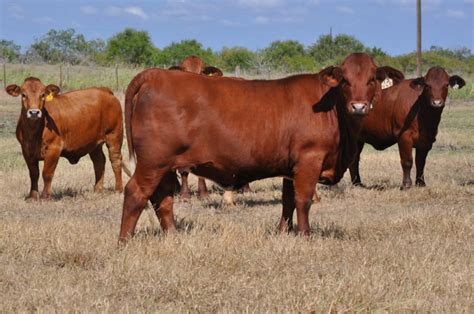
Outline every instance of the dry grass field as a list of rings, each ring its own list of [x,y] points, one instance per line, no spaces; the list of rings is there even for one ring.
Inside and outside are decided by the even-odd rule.
[[[35,203],[23,201],[29,189],[28,173],[13,133],[20,100],[0,94],[0,312],[290,312],[357,312],[364,311],[391,312],[474,312],[473,290],[474,136],[474,103],[452,103],[445,109],[437,143],[428,158],[426,170],[427,187],[400,191],[401,173],[397,149],[393,147],[380,153],[368,147],[362,157],[361,176],[370,189],[352,188],[347,177],[335,187],[318,186],[322,201],[313,205],[310,215],[312,236],[306,238],[274,232],[280,216],[281,179],[277,178],[251,183],[254,193],[238,196],[236,207],[221,208],[219,188],[213,186],[210,200],[203,202],[194,197],[190,202],[175,201],[175,213],[180,231],[166,236],[162,234],[153,211],[148,208],[140,218],[137,235],[126,247],[118,248],[117,239],[121,215],[122,195],[112,193],[113,177],[109,162],[106,169],[106,192],[100,195],[93,193],[93,170],[91,161],[86,157],[74,166],[61,159],[53,183],[54,201]]]

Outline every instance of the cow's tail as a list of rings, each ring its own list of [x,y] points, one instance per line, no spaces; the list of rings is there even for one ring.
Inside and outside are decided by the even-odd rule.
[[[129,171],[132,175],[135,171],[136,165],[136,154],[134,148],[132,137],[132,119],[135,105],[136,101],[136,96],[140,89],[142,85],[146,80],[149,72],[149,70],[140,73],[136,76],[132,80],[128,86],[126,91],[125,98],[125,128],[129,154]]]

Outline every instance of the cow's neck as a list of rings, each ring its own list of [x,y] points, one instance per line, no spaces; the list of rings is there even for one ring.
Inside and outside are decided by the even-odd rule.
[[[426,137],[428,141],[434,142],[438,131],[438,128],[443,110],[444,107],[438,108],[433,107],[430,103],[429,97],[420,97],[421,104],[420,109],[418,116],[418,125],[420,136]]]
[[[45,125],[45,116],[44,112],[42,118],[35,120],[30,119],[26,118],[26,113],[22,111],[21,124],[23,139],[30,144],[40,144],[42,139],[42,135]]]
[[[363,116],[353,115],[348,112],[346,107],[345,100],[340,98],[336,106],[339,124],[340,136],[339,160],[336,171],[336,177],[340,180],[357,154],[357,140],[362,127]]]

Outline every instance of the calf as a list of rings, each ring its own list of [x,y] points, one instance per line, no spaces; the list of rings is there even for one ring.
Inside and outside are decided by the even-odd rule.
[[[148,200],[152,202],[161,225],[164,231],[176,229],[172,210],[174,186],[177,169],[188,169],[195,174],[208,178],[227,188],[239,188],[251,181],[276,176],[283,176],[283,210],[279,228],[282,231],[292,228],[292,218],[295,207],[297,211],[298,233],[309,234],[308,216],[316,183],[335,184],[340,180],[356,152],[356,138],[362,117],[368,113],[371,104],[380,92],[380,82],[388,76],[397,81],[404,77],[399,71],[386,67],[378,68],[368,55],[359,53],[348,56],[341,67],[329,67],[317,74],[298,75],[278,80],[238,80],[222,77],[209,77],[181,72],[152,69],[141,72],[131,82],[127,88],[125,106],[125,123],[131,161],[136,159],[136,170],[126,186],[121,227],[119,239],[124,240],[134,232],[139,217]]]
[[[416,165],[416,185],[425,187],[424,169],[427,155],[436,139],[439,124],[448,92],[448,87],[461,88],[465,85],[465,81],[457,75],[450,76],[442,67],[431,67],[424,77],[402,81],[399,85],[383,90],[381,102],[376,104],[375,108],[363,122],[358,144],[358,153],[354,162],[350,168],[352,182],[356,185],[361,185],[361,180],[359,172],[359,162],[364,143],[368,143],[378,150],[383,150],[397,143],[399,151],[403,173],[402,189],[411,188],[412,182],[410,174],[413,162],[412,149],[416,149],[415,161]]]
[[[6,89],[7,93],[14,97],[21,96],[21,110],[16,129],[16,136],[21,145],[22,153],[29,170],[31,185],[30,192],[27,198],[38,200],[39,161],[44,160],[43,173],[44,187],[41,195],[41,199],[50,199],[52,190],[51,185],[55,170],[60,156],[64,157],[72,164],[76,164],[83,155],[89,154],[94,166],[95,176],[95,192],[101,192],[103,188],[105,165],[105,157],[101,146],[106,143],[115,177],[115,191],[122,191],[121,169],[122,165],[121,147],[123,139],[122,111],[119,101],[108,88],[92,88],[65,93],[59,95],[59,88],[55,85],[44,86],[40,80],[33,77],[25,78],[23,85],[9,85]]]

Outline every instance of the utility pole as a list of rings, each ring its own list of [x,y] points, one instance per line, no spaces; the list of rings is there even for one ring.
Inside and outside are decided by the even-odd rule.
[[[421,20],[421,0],[417,0],[416,6],[417,20],[417,41],[416,60],[417,66],[416,73],[417,77],[421,77],[421,62],[422,64],[421,55],[421,27],[422,29]]]

